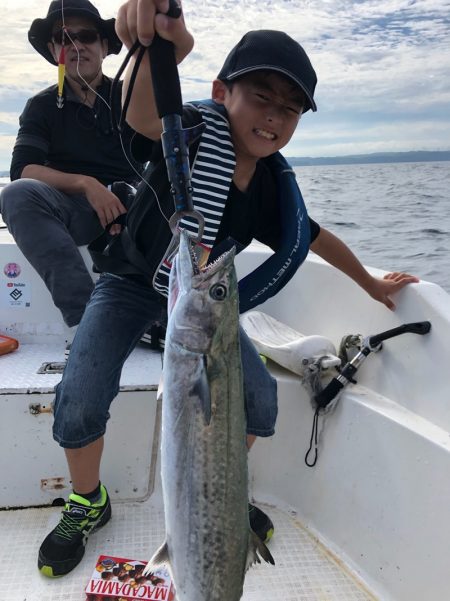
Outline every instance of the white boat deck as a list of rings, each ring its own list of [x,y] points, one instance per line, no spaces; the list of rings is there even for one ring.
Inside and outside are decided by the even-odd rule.
[[[103,554],[147,560],[164,538],[164,517],[159,494],[143,502],[113,502],[113,520],[101,530],[90,537],[85,557],[79,567],[64,578],[51,580],[41,576],[37,569],[37,555],[40,544],[59,519],[61,507],[43,507],[0,511],[0,601],[78,601],[84,599],[84,589],[88,582],[98,556]],[[275,534],[269,546],[276,562],[276,566],[260,565],[252,567],[246,577],[243,601],[370,601],[375,599],[354,576],[301,525],[294,513],[259,503],[271,517],[275,526]],[[0,387],[0,394],[13,400],[22,397],[32,400],[48,402],[53,398],[53,389],[61,378],[61,374],[37,374],[42,362],[63,362],[64,345],[60,342],[43,344],[22,344],[16,352],[3,356],[1,360],[2,381]],[[121,380],[121,391],[155,390],[160,376],[162,356],[142,346],[134,351],[125,365]]]
[[[37,554],[39,546],[46,535],[58,521],[60,508],[39,508],[0,512],[0,600],[5,601],[80,601],[84,599],[83,592],[94,569],[97,557],[102,554],[146,560],[161,543],[164,536],[164,522],[162,510],[154,507],[150,502],[138,503],[113,503],[113,518],[105,527],[92,535],[89,540],[83,561],[73,572],[63,578],[51,580],[41,576],[37,569]],[[270,515],[275,525],[275,534],[269,545],[277,565],[255,565],[247,573],[242,601],[375,601],[374,597],[322,546],[318,544],[292,515],[272,507],[261,505]]]
[[[64,361],[64,341],[50,343],[24,344],[20,345],[18,350],[1,357],[0,373],[1,377],[0,386],[0,394],[53,393],[55,385],[61,380],[61,373],[37,373],[44,363],[60,363]],[[120,383],[120,391],[156,390],[159,382],[162,366],[162,354],[142,345],[136,348],[124,366]]]

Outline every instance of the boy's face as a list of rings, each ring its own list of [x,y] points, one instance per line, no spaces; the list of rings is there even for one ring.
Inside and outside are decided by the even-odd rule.
[[[67,17],[65,23],[69,35],[80,33],[82,37],[88,32],[88,41],[81,42],[75,35],[73,44],[67,36],[65,46],[65,58],[66,72],[68,76],[77,81],[79,80],[78,70],[84,79],[90,82],[98,75],[101,70],[102,62],[106,55],[108,47],[108,43],[106,39],[101,39],[94,22],[89,19],[78,17]],[[52,35],[52,42],[48,42],[48,48],[58,63],[61,46],[62,23],[60,21],[53,24]]]
[[[296,128],[303,110],[305,99],[303,92],[288,79],[274,72],[265,72],[257,71],[241,78],[232,84],[231,90],[220,80],[214,80],[212,96],[215,101],[224,105],[228,113],[233,142],[237,159],[246,158],[250,160],[256,160],[266,157],[283,148],[290,140]]]

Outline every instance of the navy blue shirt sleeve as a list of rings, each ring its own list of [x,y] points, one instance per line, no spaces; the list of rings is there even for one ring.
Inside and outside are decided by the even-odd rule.
[[[308,216],[310,227],[310,242],[312,243],[316,239],[320,232],[320,225],[316,222],[309,216]]]
[[[29,164],[33,164],[44,165],[48,155],[48,151],[51,139],[51,128],[47,118],[47,112],[39,108],[39,101],[35,98],[28,99],[28,101],[19,119],[19,129],[13,152],[10,170],[10,174],[11,180],[19,179],[24,167]]]
[[[31,164],[43,165],[65,173],[82,174],[93,177],[105,185],[116,181],[137,182],[143,166],[138,162],[130,160],[129,155],[130,140],[134,132],[126,124],[120,136],[112,128],[110,109],[104,104],[108,98],[120,111],[121,93],[121,86],[114,98],[110,99],[111,80],[105,76],[97,90],[98,96],[93,107],[86,105],[77,97],[68,84],[65,87],[64,107],[60,109],[56,103],[56,86],[51,86],[33,97],[27,103],[19,119],[19,129],[13,152],[10,173],[12,180],[20,178],[25,166]]]

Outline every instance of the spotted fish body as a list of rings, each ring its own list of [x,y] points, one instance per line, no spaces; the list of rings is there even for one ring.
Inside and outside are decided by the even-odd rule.
[[[273,562],[270,552],[250,529],[248,514],[248,488],[244,398],[239,341],[239,319],[237,281],[234,266],[234,251],[227,252],[205,269],[198,268],[188,235],[182,231],[179,250],[171,271],[169,297],[169,316],[164,355],[161,461],[166,533],[166,541],[149,563],[148,570],[158,563],[167,562],[173,577],[178,601],[236,601],[241,599],[246,568],[255,561],[259,561],[257,549],[266,561]]]

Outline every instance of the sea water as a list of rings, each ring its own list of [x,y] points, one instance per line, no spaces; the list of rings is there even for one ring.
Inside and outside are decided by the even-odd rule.
[[[450,293],[450,161],[424,163],[396,163],[295,167],[297,178],[310,216],[344,241],[364,264],[390,271],[405,271],[421,278],[438,284]]]
[[[295,167],[297,178],[309,212],[312,218],[342,239],[364,264],[390,271],[406,271],[426,280],[433,281],[450,293],[450,161],[424,163],[396,163]],[[0,178],[0,187],[7,182],[7,178]]]

